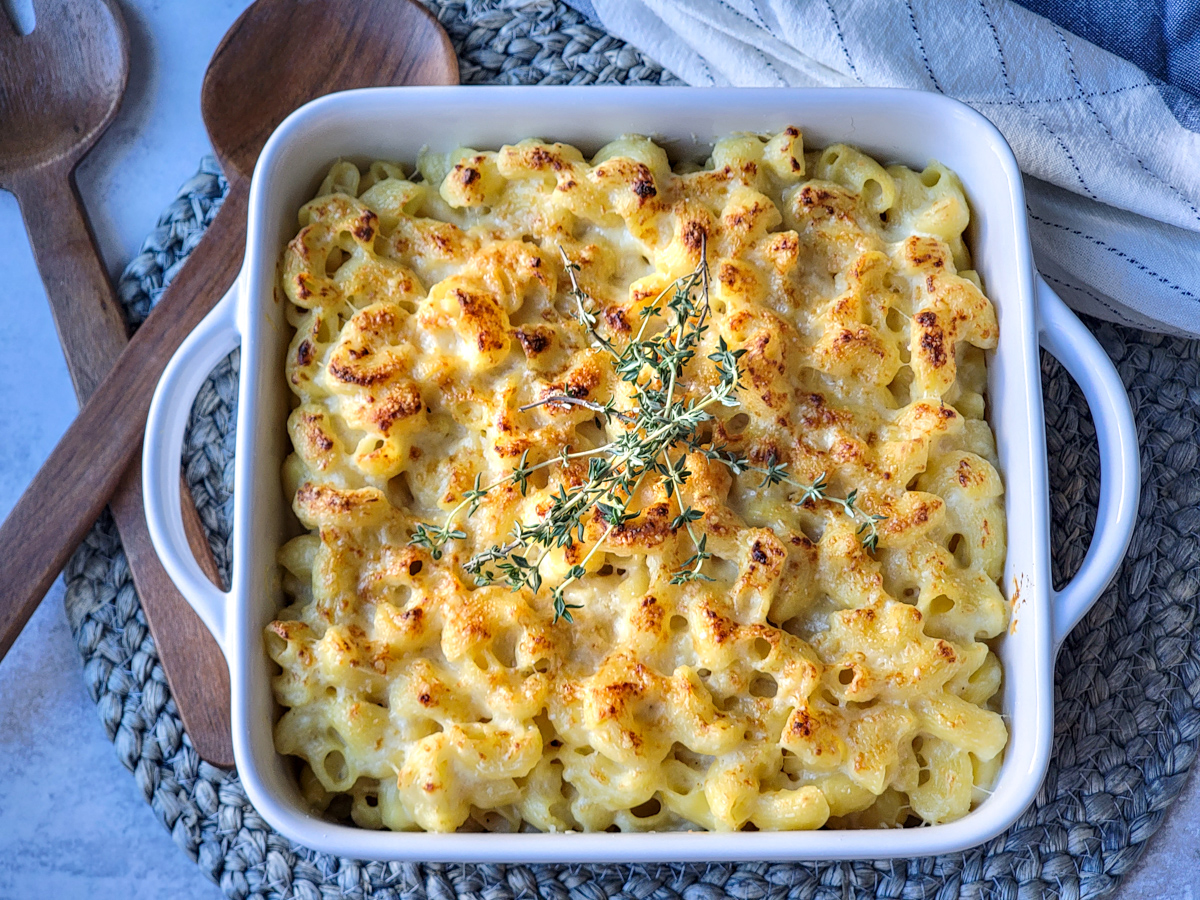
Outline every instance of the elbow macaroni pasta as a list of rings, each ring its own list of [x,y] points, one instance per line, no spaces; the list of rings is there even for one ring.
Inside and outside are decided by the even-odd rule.
[[[1005,558],[1004,492],[985,408],[985,350],[995,347],[999,329],[962,239],[970,212],[957,176],[935,162],[921,172],[881,164],[845,144],[807,152],[797,128],[769,137],[735,134],[717,143],[706,166],[672,165],[648,138],[623,136],[588,161],[575,147],[529,140],[497,150],[423,154],[412,176],[398,165],[337,163],[299,217],[301,228],[282,256],[280,282],[296,332],[285,368],[296,402],[287,424],[295,450],[283,467],[286,489],[305,531],[279,552],[289,604],[265,632],[281,714],[274,733],[278,751],[301,759],[301,788],[315,808],[374,829],[602,830],[888,827],[961,818],[988,794],[1008,736],[997,706],[1002,667],[988,643],[1006,630],[1008,607],[997,585]],[[660,483],[641,486],[637,519],[616,529],[568,595],[576,622],[554,622],[548,591],[512,593],[504,586],[475,587],[461,564],[543,510],[548,495],[582,475],[574,462],[543,469],[525,497],[515,488],[492,491],[439,561],[408,542],[416,522],[439,521],[476,479],[501,479],[527,450],[532,464],[609,438],[587,409],[559,404],[520,408],[552,394],[628,402],[608,363],[571,314],[560,246],[600,310],[598,330],[612,342],[627,340],[641,309],[674,279],[695,269],[705,245],[711,269],[712,324],[682,389],[702,394],[716,377],[704,361],[720,339],[745,352],[738,408],[720,409],[712,436],[760,462],[774,456],[806,483],[825,473],[838,497],[857,487],[860,507],[885,517],[872,555],[832,503],[794,503],[788,484],[766,486],[692,453],[685,492],[714,556],[704,570],[714,581],[670,585],[670,575],[694,549]],[[547,562],[547,582],[560,580],[586,549],[577,543]]]

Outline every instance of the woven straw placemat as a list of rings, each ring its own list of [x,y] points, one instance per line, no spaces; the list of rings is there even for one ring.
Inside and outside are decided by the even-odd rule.
[[[606,897],[663,900],[843,900],[850,898],[1098,898],[1109,894],[1137,859],[1185,781],[1200,741],[1200,632],[1194,630],[1200,571],[1200,344],[1090,322],[1128,387],[1137,419],[1144,466],[1141,516],[1126,562],[1114,584],[1070,637],[1057,661],[1055,745],[1049,775],[1035,803],[1007,833],[979,848],[943,857],[889,862],[640,866],[481,866],[367,863],[320,854],[292,844],[271,830],[247,801],[237,776],[201,763],[181,728],[111,520],[102,517],[67,569],[66,609],[84,662],[87,684],[118,755],[177,844],[232,898],[394,900],[601,900]],[[633,49],[587,25],[578,14],[551,0],[432,3],[459,51],[463,81],[516,83],[669,82],[672,77]],[[1090,538],[1099,484],[1098,450],[1083,397],[1056,361],[1043,362],[1056,580],[1060,585],[1079,566]],[[186,474],[221,565],[228,572],[237,353],[216,369],[197,400],[185,446]],[[119,293],[135,321],[140,319],[200,238],[226,189],[215,164],[207,159],[165,213],[120,282]]]

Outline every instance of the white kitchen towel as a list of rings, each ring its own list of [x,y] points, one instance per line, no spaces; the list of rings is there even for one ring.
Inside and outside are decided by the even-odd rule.
[[[1038,265],[1051,284],[1077,309],[1113,321],[1176,334],[1200,335],[1200,101],[1161,83],[1135,66],[1008,0],[590,0],[570,0],[611,32],[647,53],[689,84],[755,86],[894,86],[938,91],[964,101],[994,121],[1011,144],[1026,178],[1031,234]]]

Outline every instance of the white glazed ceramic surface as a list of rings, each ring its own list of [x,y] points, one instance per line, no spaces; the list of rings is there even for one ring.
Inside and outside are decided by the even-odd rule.
[[[281,124],[261,154],[252,184],[246,261],[236,285],[180,348],[163,376],[152,405],[144,454],[146,510],[154,543],[169,573],[216,636],[229,662],[233,696],[233,740],[240,777],[254,806],[282,834],[313,848],[357,858],[426,861],[557,862],[763,860],[910,857],[956,851],[981,843],[1007,828],[1033,800],[1047,769],[1053,730],[1053,663],[1058,646],[1110,581],[1123,558],[1133,527],[1140,481],[1136,433],[1128,400],[1115,370],[1094,338],[1033,271],[1021,179],[1011,151],[995,127],[966,106],[936,94],[874,89],[486,88],[390,88],[348,92],[309,103]],[[589,154],[622,132],[652,135],[676,159],[704,159],[714,139],[733,131],[775,132],[790,124],[801,127],[808,148],[845,141],[882,160],[921,168],[934,157],[960,174],[973,210],[970,239],[977,269],[999,314],[1000,348],[989,356],[989,417],[997,437],[1008,519],[1008,555],[1002,588],[1013,604],[1013,624],[999,647],[1005,673],[1003,709],[1011,734],[995,793],[968,816],[949,825],[882,831],[609,834],[438,834],[373,831],[332,824],[306,811],[290,763],[275,752],[271,729],[279,713],[270,690],[271,668],[260,635],[283,601],[275,551],[297,528],[282,490],[280,468],[289,446],[285,423],[289,404],[282,363],[292,333],[274,289],[278,254],[296,229],[296,214],[336,158],[414,160],[422,146],[492,148],[530,136],[570,142]],[[212,367],[239,342],[242,348],[236,455],[232,588],[225,594],[209,584],[187,549],[179,511],[179,470],[183,433],[194,396]],[[1079,574],[1061,592],[1052,589],[1043,409],[1039,371],[1039,342],[1063,362],[1084,390],[1098,429],[1102,479],[1096,534]]]

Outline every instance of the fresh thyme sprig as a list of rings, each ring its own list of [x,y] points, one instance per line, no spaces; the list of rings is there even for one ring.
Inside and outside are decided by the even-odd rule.
[[[704,514],[684,502],[681,489],[692,474],[686,467],[687,452],[698,452],[726,466],[732,473],[755,472],[763,475],[763,486],[785,483],[802,491],[797,503],[822,500],[839,505],[847,516],[860,523],[858,533],[865,548],[874,552],[878,542],[877,523],[885,517],[865,513],[856,506],[857,490],[842,498],[829,494],[824,474],[810,485],[794,480],[784,466],[771,457],[766,467],[751,465],[746,457],[726,447],[718,447],[700,433],[700,426],[713,419],[713,406],[738,407],[736,395],[740,382],[739,361],[746,351],[730,349],[722,337],[708,359],[715,365],[716,383],[701,397],[676,396],[677,383],[696,356],[709,323],[709,282],[706,242],[702,241],[699,265],[694,271],[673,281],[640,311],[641,324],[635,336],[621,349],[598,333],[592,298],[577,283],[578,266],[559,248],[572,287],[566,294],[573,303],[574,313],[594,344],[610,356],[615,374],[631,387],[636,403],[632,410],[619,410],[612,396],[604,404],[556,393],[519,408],[523,412],[542,406],[574,406],[592,411],[603,424],[618,423],[619,434],[603,446],[576,451],[565,445],[555,457],[530,465],[526,450],[512,473],[485,486],[479,476],[440,526],[418,524],[409,540],[439,560],[447,543],[467,536],[454,522],[462,512],[471,517],[491,490],[513,484],[526,496],[533,472],[587,458],[587,480],[571,489],[561,484],[551,496],[549,510],[536,522],[515,524],[508,541],[474,555],[463,567],[481,587],[502,581],[515,591],[527,588],[536,594],[543,586],[542,564],[550,553],[586,543],[588,519],[605,529],[580,560],[571,566],[564,580],[551,588],[556,619],[572,620],[571,610],[580,606],[566,602],[565,589],[585,575],[588,565],[614,532],[640,515],[630,507],[645,477],[658,476],[669,501],[673,499],[679,510],[670,523],[671,530],[686,529],[695,551],[671,577],[671,584],[714,580],[702,571],[712,554],[707,548],[707,534],[697,534],[695,527]],[[647,335],[651,321],[663,315],[666,295],[667,327]]]
[[[856,532],[865,548],[873,553],[877,549],[879,536],[876,526],[888,517],[867,513],[856,506],[858,492],[856,488],[849,492],[845,498],[840,498],[827,492],[826,474],[822,473],[812,484],[805,485],[787,476],[786,469],[777,465],[772,457],[767,468],[751,467],[749,470],[764,474],[764,479],[760,487],[781,483],[793,486],[801,490],[801,495],[795,502],[803,506],[810,500],[822,500],[840,506],[848,517],[860,524]]]

